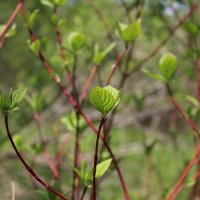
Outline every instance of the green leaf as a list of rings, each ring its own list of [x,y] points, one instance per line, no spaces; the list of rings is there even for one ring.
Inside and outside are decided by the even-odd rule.
[[[61,6],[65,4],[66,2],[66,0],[41,0],[41,3],[46,6],[50,7],[52,9],[58,6]]]
[[[165,54],[161,57],[161,58],[159,62],[160,70],[161,74],[164,76],[167,81],[169,81],[175,72],[176,72],[177,68],[177,60],[175,56],[171,53],[167,53]]]
[[[186,184],[186,188],[187,186],[188,188],[193,186],[195,183],[196,182],[195,179],[190,178],[187,182]]]
[[[64,5],[66,2],[66,0],[53,0],[51,1],[55,4],[53,5],[59,6]]]
[[[74,32],[70,34],[68,39],[71,46],[75,52],[79,51],[86,43],[86,39],[85,35],[79,32]]]
[[[93,60],[94,63],[98,65],[102,62],[105,58],[113,49],[116,45],[117,44],[113,43],[107,47],[104,51],[99,51],[99,47],[97,44],[95,47],[95,52]]]
[[[108,169],[112,161],[112,159],[108,159],[98,164],[96,170],[96,179],[102,177]],[[92,180],[93,180],[93,168],[92,168],[86,173],[86,177],[85,178],[88,183]]]
[[[11,93],[11,98],[10,96],[11,100],[12,103],[11,104],[12,109],[13,108],[14,108],[19,105],[20,101],[21,102],[25,95],[27,90],[26,88],[21,88],[19,89],[18,89]]]
[[[29,47],[32,51],[34,53],[37,55],[38,55],[38,53],[41,47],[41,43],[40,40],[36,39],[38,40],[36,40],[33,42],[28,41],[28,45]]]
[[[0,112],[4,113],[7,112],[11,111],[18,110],[18,107],[17,107],[23,98],[26,93],[26,89],[24,88],[20,88],[22,89],[18,89],[13,92],[12,93],[12,88],[10,91],[8,95],[9,96],[6,96],[1,93],[0,94]]]
[[[31,145],[30,148],[28,148],[29,151],[35,155],[37,155],[43,152],[43,147],[39,144],[35,143]]]
[[[49,7],[53,9],[54,7],[54,5],[52,1],[50,0],[41,0],[41,3],[44,5]]]
[[[76,130],[77,124],[77,120],[76,113],[74,112],[70,112],[69,114],[61,118],[61,122],[65,125],[68,130],[74,133]],[[83,118],[81,117],[79,117],[79,127],[81,132],[83,132],[84,129],[88,127],[87,126]]]
[[[114,98],[115,100],[115,104],[113,108],[112,109],[119,103],[121,94],[121,90],[117,90],[117,89],[109,85],[105,86],[104,89],[108,91]]]
[[[101,112],[104,117],[118,104],[120,98],[121,92],[116,90],[116,89],[111,86],[107,86],[103,88],[102,88],[98,86],[96,87],[95,87],[90,91],[89,96],[90,103],[99,111]]]
[[[162,82],[165,82],[166,81],[165,77],[161,76],[163,75],[153,73],[146,69],[142,69],[141,71],[148,76],[154,79],[158,80]]]
[[[82,174],[81,171],[74,167],[73,168],[74,172],[81,178],[82,178]]]
[[[117,29],[119,37],[125,42],[127,43],[132,42],[140,35],[141,31],[141,20],[136,20],[138,21],[134,22],[131,24],[130,25],[119,23]]]
[[[13,24],[10,29],[6,32],[5,37],[7,38],[14,37],[12,36],[16,35],[16,31],[17,33],[16,28],[17,27],[16,24]]]
[[[84,180],[87,172],[87,161],[83,161],[81,164],[81,174],[83,178]]]
[[[35,9],[34,11],[30,13],[27,19],[27,26],[29,27],[33,26],[33,25],[35,22],[37,16],[39,12],[39,9]]]
[[[198,100],[194,97],[190,95],[186,95],[185,98],[186,100],[190,102],[197,108],[199,108],[199,104]]]
[[[96,178],[98,178],[104,175],[105,173],[108,169],[112,161],[112,159],[108,159],[102,162],[97,165],[96,174]]]
[[[195,35],[199,33],[200,29],[197,24],[196,24],[192,22],[186,21],[184,24],[184,26],[185,30],[191,34]]]

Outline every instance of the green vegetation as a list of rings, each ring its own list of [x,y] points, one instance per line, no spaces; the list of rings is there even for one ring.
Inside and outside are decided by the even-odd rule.
[[[0,110],[1,114],[0,119],[0,199],[67,200],[122,200],[179,200],[200,198],[198,178],[200,165],[198,161],[200,154],[199,140],[200,136],[199,125],[200,109],[200,26],[198,15],[200,9],[198,0],[156,0],[150,1],[146,0],[64,0],[16,1],[8,0],[1,2],[0,11]]]

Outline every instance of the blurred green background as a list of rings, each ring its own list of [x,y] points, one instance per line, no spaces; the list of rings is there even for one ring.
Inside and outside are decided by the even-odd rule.
[[[119,161],[122,172],[130,193],[131,199],[138,200],[159,200],[163,199],[178,179],[179,175],[193,155],[194,149],[194,134],[175,110],[168,98],[164,85],[144,75],[141,70],[137,70],[127,80],[123,88],[123,94],[113,126],[111,133],[111,146]],[[94,9],[86,0],[69,0],[65,4],[57,9],[57,17],[63,21],[60,28],[63,40],[63,46],[68,48],[68,38],[70,33],[76,31],[82,32],[87,37],[87,45],[78,53],[77,76],[77,85],[80,93],[93,65],[92,60],[95,44],[99,45],[102,50],[109,46],[114,41],[116,45],[113,50],[100,65],[100,75],[104,83],[117,56],[124,49],[124,43],[116,36],[116,22],[129,23],[139,17],[142,24],[142,33],[134,43],[134,49],[131,53],[128,67],[130,71],[134,69],[140,61],[147,57],[157,45],[161,43],[173,30],[176,25],[189,10],[191,4],[199,4],[199,0],[108,0],[93,0]],[[57,145],[61,144],[66,133],[71,137],[65,146],[61,169],[62,173],[61,178],[63,193],[71,192],[72,170],[70,166],[73,161],[74,136],[64,124],[59,120],[73,109],[48,75],[39,59],[33,54],[28,46],[29,37],[23,17],[19,13],[16,19],[16,34],[7,40],[0,50],[0,87],[3,92],[7,92],[11,87],[16,88],[22,86],[28,87],[28,96],[37,99],[37,111],[40,115],[42,133],[46,140],[48,149],[53,159]],[[199,108],[196,104],[195,59],[199,56],[200,44],[199,36],[200,28],[199,18],[200,7],[191,16],[175,33],[163,47],[150,59],[140,66],[158,73],[158,61],[162,54],[169,51],[175,54],[179,61],[179,67],[177,73],[177,78],[171,85],[176,98],[190,117],[199,124]],[[24,200],[28,198],[33,200],[40,199],[39,195],[33,190],[43,190],[40,186],[33,184],[30,178],[17,159],[7,139],[3,120],[1,116],[0,125],[0,200],[11,199],[11,183],[14,179],[16,190],[16,199]],[[18,112],[10,114],[10,126],[24,156],[39,174],[54,185],[53,177],[42,154],[35,154],[31,148],[34,144],[38,144],[38,130],[33,118],[33,110],[27,101],[23,101]],[[53,10],[38,1],[25,1],[25,7],[28,13],[40,9],[32,27],[39,39],[44,38],[47,43],[45,50],[45,55],[54,70],[61,78],[64,85],[68,87],[65,78],[64,63],[59,54],[59,46],[56,41],[55,27],[52,21]],[[100,182],[98,189],[99,199],[120,200],[124,197],[113,165],[105,177]],[[81,159],[92,163],[95,138],[90,129],[86,129],[81,135]],[[18,2],[10,0],[5,1],[0,0],[0,24],[5,24]],[[195,167],[186,180],[187,185],[177,199],[181,200],[186,199],[192,190],[191,177],[195,172]],[[91,107],[87,98],[84,110],[89,118],[93,119],[98,126],[99,114]],[[117,70],[112,81],[113,86],[118,87],[121,77],[120,70]],[[72,66],[74,57],[66,50],[68,65]],[[127,54],[120,64],[120,69],[125,69]],[[97,76],[91,87],[102,83]],[[98,19],[97,11],[103,18],[103,22]],[[89,199],[89,193],[84,199]],[[103,156],[107,156],[105,151]]]

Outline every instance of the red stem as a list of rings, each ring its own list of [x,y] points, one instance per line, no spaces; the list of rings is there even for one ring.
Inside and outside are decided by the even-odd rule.
[[[189,118],[182,108],[176,101],[174,98],[170,88],[168,84],[167,86],[167,90],[171,101],[175,107],[179,112],[183,118],[191,128],[196,134],[198,137],[199,139],[200,137],[200,133],[198,129],[196,124]]]
[[[61,146],[56,155],[55,162],[55,166],[57,169],[58,170],[60,163],[61,157],[64,150],[64,148],[69,138],[68,134],[67,133],[66,137],[65,137],[63,142]]]
[[[23,0],[20,0],[17,5],[15,9],[11,15],[5,26],[3,28],[0,33],[0,38],[4,35],[7,30],[16,17],[23,4]]]
[[[53,164],[51,159],[47,150],[45,150],[44,153],[44,157],[46,158],[48,165],[52,172],[54,177],[57,179],[59,175],[58,171],[55,165]]]
[[[193,4],[192,4],[190,8],[190,9],[187,14],[183,16],[171,30],[165,38],[151,51],[150,52],[147,56],[143,59],[130,71],[129,76],[129,77],[134,74],[134,72],[138,71],[144,63],[145,63],[154,57],[162,48],[172,37],[175,34],[179,27],[181,27],[186,20],[192,15],[195,10],[197,10],[198,6],[199,5]]]
[[[183,184],[183,183],[190,170],[196,161],[196,160],[200,154],[200,146],[198,147],[197,147],[194,155],[191,160],[187,166],[184,170],[181,176],[176,184],[173,188],[169,195],[168,194],[167,200],[174,200],[176,197],[180,192],[180,191],[184,188],[180,186]]]
[[[88,92],[88,90],[90,86],[95,75],[97,71],[98,65],[94,65],[91,70],[90,74],[86,82],[81,95],[80,100],[81,104],[82,104],[86,97]]]
[[[116,60],[114,65],[113,66],[108,78],[107,83],[106,81],[106,85],[110,84],[110,83],[115,72],[115,71],[119,65],[120,62],[124,56],[128,49],[129,48],[125,48],[119,55]]]
[[[15,151],[17,155],[17,156],[22,163],[25,167],[28,172],[32,175],[34,179],[42,185],[48,190],[53,193],[61,199],[63,200],[67,200],[67,198],[66,198],[61,194],[55,190],[39,177],[33,170],[26,162],[23,157],[18,150],[17,147],[16,147],[11,135],[8,124],[8,117],[9,116],[5,115],[5,124],[8,137],[11,143],[13,148]]]
[[[58,44],[60,48],[60,55],[63,61],[67,60],[66,59],[66,57],[64,49],[62,46],[62,37],[59,27],[56,27],[55,31],[56,33],[56,37]],[[72,80],[71,73],[68,67],[66,67],[67,77],[68,80],[70,85],[72,85]]]
[[[7,39],[6,37],[2,37],[0,41],[0,49],[3,47]]]
[[[94,126],[92,122],[88,119],[80,108],[77,104],[73,97],[71,96],[66,88],[62,86],[55,76],[54,77],[52,69],[49,65],[45,59],[43,54],[41,50],[40,50],[38,54],[38,55],[44,66],[53,80],[59,87],[62,92],[66,97],[71,105],[73,106],[75,110],[79,112],[79,113],[84,119],[88,125],[94,132],[96,134],[98,133],[97,129]],[[130,200],[129,194],[124,181],[117,161],[111,149],[104,138],[103,137],[99,137],[101,138],[111,157],[113,161],[115,167],[117,171],[118,176],[120,180],[121,185],[125,195],[126,200]],[[30,36],[33,42],[37,37],[36,36],[31,29],[28,29]],[[26,21],[26,15],[24,7],[22,5],[22,13]]]

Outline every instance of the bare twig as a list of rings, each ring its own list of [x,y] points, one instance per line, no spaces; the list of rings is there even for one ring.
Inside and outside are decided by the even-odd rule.
[[[6,113],[5,118],[5,123],[7,134],[7,135],[14,150],[17,156],[26,169],[32,176],[34,179],[42,185],[48,190],[53,193],[61,199],[63,200],[67,200],[67,198],[66,198],[61,194],[52,188],[52,187],[39,177],[27,163],[24,159],[23,157],[18,150],[12,138],[12,136],[9,129],[8,120],[8,116]]]
[[[23,0],[19,0],[19,1],[16,8],[15,9],[11,15],[9,19],[3,28],[0,33],[0,40],[2,37],[5,33],[16,17],[21,8],[23,4]]]

